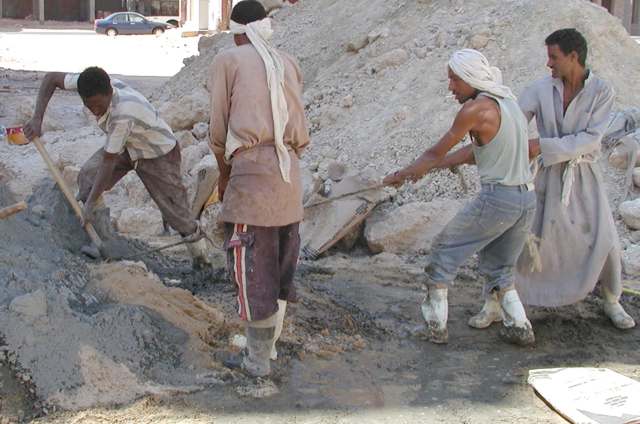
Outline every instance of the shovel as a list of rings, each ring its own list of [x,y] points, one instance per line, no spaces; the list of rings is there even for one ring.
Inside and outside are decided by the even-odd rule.
[[[85,222],[80,205],[64,180],[59,170],[55,165],[47,151],[38,137],[36,137],[31,141],[35,146],[38,151],[45,162],[54,180],[57,184],[77,216],[82,222]],[[103,243],[92,224],[88,223],[84,224],[84,228],[90,239],[100,253],[102,251]]]

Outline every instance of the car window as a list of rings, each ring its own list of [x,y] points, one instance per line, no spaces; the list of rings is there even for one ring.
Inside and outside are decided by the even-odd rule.
[[[130,18],[130,22],[136,23],[140,23],[144,22],[144,18],[140,16],[136,15],[130,15],[129,20]]]
[[[118,15],[113,18],[113,22],[117,24],[127,23],[128,21],[127,15],[125,14],[120,14],[122,15]]]

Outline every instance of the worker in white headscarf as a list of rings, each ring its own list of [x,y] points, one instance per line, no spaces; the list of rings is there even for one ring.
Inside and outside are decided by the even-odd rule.
[[[287,302],[295,301],[294,277],[298,256],[300,239],[298,229],[303,216],[301,175],[298,158],[309,139],[302,99],[302,77],[298,63],[293,57],[273,47],[270,41],[272,34],[271,22],[260,2],[253,0],[243,0],[232,9],[230,28],[237,46],[220,52],[214,59],[209,74],[208,87],[211,93],[211,108],[210,125],[211,145],[220,169],[218,193],[223,203],[219,219],[225,224],[228,271],[237,289],[238,312],[245,325],[247,344],[246,356],[231,358],[224,362],[231,367],[240,367],[251,376],[262,377],[270,373],[270,359],[277,359],[275,343],[282,328]]]
[[[485,295],[497,298],[504,325],[501,334],[506,340],[521,345],[534,343],[533,330],[514,286],[514,270],[516,261],[526,242],[534,215],[536,201],[528,159],[527,122],[510,89],[503,85],[500,70],[490,66],[486,58],[478,51],[466,49],[454,53],[448,64],[449,89],[462,106],[448,132],[433,146],[407,167],[387,176],[384,180],[386,184],[398,186],[409,180],[416,181],[434,169],[449,168],[465,163],[477,165],[482,187],[479,196],[469,202],[446,226],[434,242],[429,262],[425,269],[427,294],[421,305],[423,316],[427,324],[427,336],[433,343],[446,343],[448,339],[447,323],[448,313],[448,289],[453,283],[459,267],[473,254],[478,253],[480,261],[479,270],[487,279],[484,289]],[[448,152],[468,134],[473,143],[447,156]]]

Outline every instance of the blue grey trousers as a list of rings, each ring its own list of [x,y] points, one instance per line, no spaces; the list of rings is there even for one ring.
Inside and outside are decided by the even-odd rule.
[[[429,263],[425,269],[428,279],[427,284],[452,284],[459,268],[472,254],[479,253],[479,272],[487,278],[484,288],[484,294],[506,288],[514,284],[514,268],[529,234],[535,213],[536,203],[535,191],[529,189],[526,185],[518,186],[508,186],[497,184],[482,184],[480,195],[468,203],[445,227],[434,242]]]

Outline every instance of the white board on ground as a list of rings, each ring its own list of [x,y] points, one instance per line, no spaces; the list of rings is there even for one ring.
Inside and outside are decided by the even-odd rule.
[[[567,420],[576,424],[627,424],[640,423],[640,383],[608,369],[602,368],[555,368],[533,370],[529,372],[528,382],[549,405]]]

